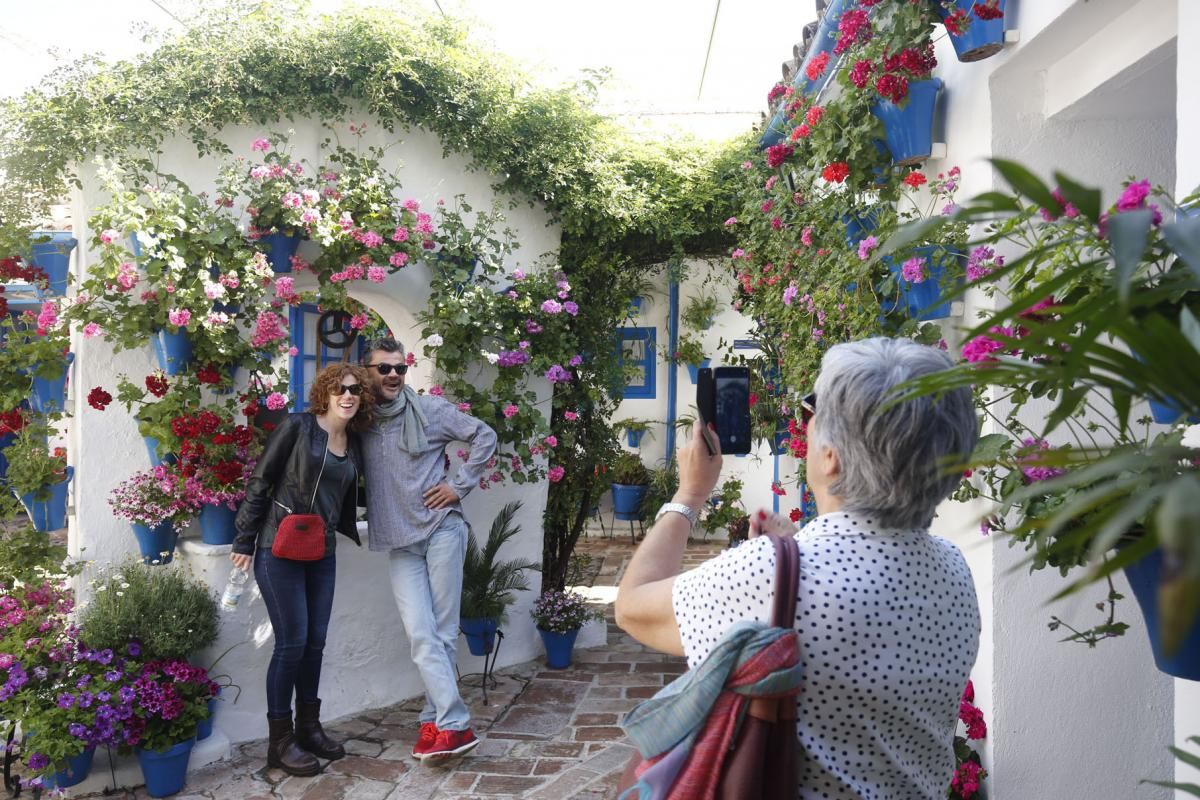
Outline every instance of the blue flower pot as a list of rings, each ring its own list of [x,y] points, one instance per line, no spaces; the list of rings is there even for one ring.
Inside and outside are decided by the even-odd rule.
[[[188,762],[196,739],[191,738],[174,746],[163,752],[153,751],[139,748],[135,750],[146,782],[146,791],[152,797],[165,797],[179,792],[185,785]]]
[[[915,166],[929,158],[932,152],[934,111],[943,83],[939,78],[925,80],[909,83],[908,96],[903,107],[881,98],[872,103],[871,112],[884,123],[886,143],[894,164],[902,166]]]
[[[67,353],[59,373],[56,377],[48,378],[38,377],[35,370],[32,384],[31,403],[33,409],[39,413],[44,414],[61,411],[65,408],[65,393],[69,369],[74,360],[74,353]]]
[[[552,669],[568,669],[572,663],[573,648],[580,629],[576,629],[563,633],[546,631],[539,628],[538,630],[546,650],[547,656],[547,666]]]
[[[642,520],[641,508],[642,502],[648,490],[648,486],[640,485],[628,485],[612,483],[614,515],[616,519],[627,520]]]
[[[972,62],[985,59],[998,53],[1003,49],[1005,36],[1005,16],[995,20],[983,20],[971,13],[975,0],[954,0],[953,4],[955,8],[964,11],[970,18],[969,28],[962,36],[948,35],[960,62]],[[945,19],[947,14],[941,0],[933,0],[933,6],[941,18]],[[999,0],[998,5],[1001,11],[1005,10],[1006,0]]]
[[[265,245],[267,260],[275,273],[292,273],[291,259],[296,253],[302,238],[299,234],[287,234],[279,232],[274,232],[263,237],[259,240]]]
[[[7,458],[4,452],[4,448],[6,448],[14,442],[16,437],[16,433],[7,433],[0,436],[0,480],[4,480],[6,476],[8,464]]]
[[[858,244],[878,228],[880,208],[876,207],[870,207],[857,212],[842,215],[841,219],[845,226],[847,245],[852,248],[857,248]]]
[[[34,231],[33,236],[35,241],[32,245],[32,264],[45,272],[49,280],[48,291],[60,296],[66,293],[69,272],[70,254],[78,243],[71,233],[58,231]],[[48,241],[36,242],[36,240],[50,236]]]
[[[75,756],[67,758],[67,767],[43,778],[43,786],[48,789],[73,787],[87,778],[91,770],[95,751],[94,747],[90,747]]]
[[[215,715],[217,710],[219,697],[213,697],[207,703],[207,717],[197,723],[197,733],[196,740],[199,741],[209,738],[212,734]]]
[[[172,522],[166,521],[152,528],[138,523],[131,523],[144,564],[165,564],[173,561],[174,551],[178,535]]]
[[[233,522],[237,512],[223,505],[204,505],[200,511],[199,518],[202,541],[207,544],[216,545],[231,545],[237,533]]]
[[[704,359],[697,365],[688,364],[687,367],[691,383],[696,386],[698,379],[698,373],[700,369],[709,367],[710,359]]]
[[[185,329],[172,332],[165,329],[159,329],[153,336],[151,340],[159,366],[169,377],[182,374],[193,361],[193,350],[191,342]]]
[[[638,430],[626,430],[626,438],[629,446],[634,448],[639,447],[642,438],[645,432]]]
[[[498,627],[498,620],[489,618],[461,618],[460,623],[460,628],[466,638],[469,651],[473,656],[488,656],[494,649],[495,638]]]
[[[1163,567],[1163,553],[1161,549],[1156,550],[1135,563],[1125,567],[1124,571],[1143,614],[1155,661],[1159,670],[1167,674],[1193,681],[1200,681],[1200,620],[1196,620],[1178,650],[1169,656],[1163,650],[1159,627],[1158,600],[1157,592]]]
[[[166,453],[160,456],[158,450],[160,443],[156,437],[150,436],[144,436],[142,437],[148,452],[151,466],[157,466],[161,464],[166,464],[170,465],[176,463],[177,459],[176,455],[172,453]]]
[[[957,263],[958,255],[934,246],[915,247],[912,257],[925,258],[927,275],[924,281],[917,283],[911,283],[902,277],[902,263],[891,257],[884,259],[898,286],[900,307],[912,318],[922,321],[927,321],[949,317],[952,309],[950,302],[937,303],[943,292],[942,288],[943,278],[947,268]],[[935,259],[936,253],[940,253],[940,257]]]
[[[67,466],[65,479],[49,487],[49,498],[44,500],[36,499],[37,492],[32,492],[19,496],[28,513],[31,521],[37,531],[45,533],[66,527],[68,485],[74,476],[74,467]]]
[[[1152,418],[1158,424],[1173,424],[1183,421],[1184,411],[1174,403],[1164,403],[1153,400],[1149,400]],[[1189,416],[1185,419],[1188,424],[1200,424],[1200,416]]]
[[[641,296],[634,296],[630,301],[628,316],[632,317],[638,315],[642,309],[643,299]]]

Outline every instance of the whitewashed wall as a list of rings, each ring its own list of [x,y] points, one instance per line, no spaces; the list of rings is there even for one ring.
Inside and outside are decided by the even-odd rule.
[[[337,590],[322,679],[325,714],[331,718],[419,695],[422,689],[391,594],[385,554],[373,553],[339,536]],[[136,543],[128,525],[110,515],[105,497],[120,480],[149,463],[133,418],[115,403],[102,413],[88,407],[84,398],[92,385],[114,386],[116,373],[128,373],[136,382],[156,367],[150,347],[115,354],[103,341],[78,339],[71,394],[74,416],[70,428],[71,456],[76,472],[70,546],[73,552],[100,561],[112,561],[136,554]],[[197,660],[206,664],[233,644],[241,643],[222,660],[217,671],[229,674],[244,690],[237,705],[225,704],[216,724],[234,741],[258,738],[265,732],[265,673],[273,642],[265,608],[254,584],[237,611],[223,616],[220,640]],[[462,192],[475,209],[488,208],[496,176],[468,170],[463,156],[444,157],[437,137],[420,129],[389,136],[379,125],[369,125],[365,144],[390,145],[384,165],[400,174],[404,197],[416,197],[427,209]],[[500,555],[541,563],[542,519],[548,485],[541,483],[473,491],[464,501],[464,509],[477,537],[486,537],[493,515],[509,500],[521,499],[525,505],[516,520],[523,530]],[[408,349],[422,353],[416,316],[429,298],[429,270],[417,262],[379,286],[369,285],[351,293],[377,310]],[[522,202],[506,212],[520,246],[507,265],[529,270],[540,256],[558,249],[560,230],[541,205]],[[534,573],[530,590],[510,610],[499,660],[501,666],[537,658],[542,650],[528,612],[540,584]],[[213,192],[219,161],[197,158],[189,142],[178,139],[165,143],[159,169],[177,175],[195,191]],[[211,548],[195,540],[182,545],[178,558],[219,592],[228,574],[227,548]],[[77,236],[84,243],[92,236],[85,223],[93,209],[105,201],[91,166],[82,168],[83,186],[74,199]],[[320,163],[319,141],[329,133],[311,118],[292,123],[293,156]],[[268,131],[232,127],[221,137],[237,154],[248,154],[251,141]],[[430,363],[423,359],[410,374],[410,383],[419,388],[433,383]],[[461,646],[459,664],[464,673],[478,671],[483,662]],[[92,255],[82,245],[75,263],[79,275]],[[549,399],[549,386],[543,382],[536,388],[540,402]],[[341,125],[343,142],[349,138]]]

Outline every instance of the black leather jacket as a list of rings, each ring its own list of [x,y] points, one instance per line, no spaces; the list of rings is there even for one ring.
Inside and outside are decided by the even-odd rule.
[[[231,550],[236,553],[253,555],[257,547],[271,547],[279,522],[289,513],[309,514],[327,453],[328,435],[318,424],[313,414],[303,412],[290,414],[271,434],[248,483],[246,497],[238,511],[235,522],[237,534]],[[361,546],[356,524],[357,488],[351,485],[342,504],[337,530]],[[361,477],[363,470],[363,460],[358,433],[348,432],[348,452]]]

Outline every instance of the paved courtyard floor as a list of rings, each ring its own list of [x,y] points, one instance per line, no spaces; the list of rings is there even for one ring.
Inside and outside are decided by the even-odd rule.
[[[409,755],[416,736],[420,698],[328,722],[327,731],[345,740],[348,757],[329,764],[319,776],[299,779],[265,766],[266,740],[236,745],[231,758],[192,773],[179,800],[425,800],[429,798],[468,798],[550,800],[613,798],[616,783],[632,751],[618,726],[625,713],[685,670],[683,659],[649,651],[615,627],[611,603],[607,604],[608,646],[576,651],[572,669],[549,671],[541,660],[499,670],[485,707],[479,688],[463,688],[481,743],[471,754],[441,766],[422,764]],[[609,539],[596,536],[598,529],[576,549],[583,558],[580,582],[592,586],[597,597],[609,597],[633,551],[628,534]],[[684,561],[687,569],[721,552],[724,542],[690,542]],[[139,799],[147,796],[141,788],[131,794]]]

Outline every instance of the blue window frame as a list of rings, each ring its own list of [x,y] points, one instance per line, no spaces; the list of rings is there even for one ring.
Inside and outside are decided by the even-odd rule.
[[[297,349],[297,354],[291,358],[289,389],[295,399],[292,411],[304,411],[308,405],[308,392],[319,369],[343,359],[343,348],[331,348],[321,344],[317,335],[317,325],[320,314],[316,305],[302,304],[289,309],[289,320],[292,343]],[[351,345],[350,363],[360,363],[365,345],[364,339],[360,335]]]
[[[654,399],[656,395],[656,327],[619,327],[618,332],[618,359],[622,367],[629,366],[637,368],[637,372],[629,377],[623,395],[624,399]]]

